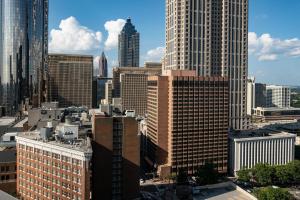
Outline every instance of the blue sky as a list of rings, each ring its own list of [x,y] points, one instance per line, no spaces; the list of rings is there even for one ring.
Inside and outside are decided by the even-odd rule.
[[[50,51],[55,52],[74,53],[93,54],[95,57],[105,50],[109,60],[110,67],[116,65],[117,60],[116,37],[118,31],[124,23],[123,19],[131,17],[134,24],[141,35],[141,64],[146,60],[159,60],[161,54],[164,46],[165,34],[165,0],[54,0],[50,0],[49,15],[49,19]],[[250,10],[249,17],[249,41],[249,75],[254,75],[258,82],[289,85],[300,85],[300,38],[300,0],[249,0],[249,6]]]

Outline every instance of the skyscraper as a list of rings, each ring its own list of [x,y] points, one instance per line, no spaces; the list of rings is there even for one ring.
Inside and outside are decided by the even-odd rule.
[[[49,54],[49,101],[58,101],[60,107],[79,106],[84,106],[90,108],[92,107],[92,92],[93,70],[93,56],[79,55],[53,54]]]
[[[108,74],[108,66],[106,57],[103,51],[102,54],[99,60],[99,77],[102,78],[107,78]]]
[[[229,78],[230,97],[230,126],[235,129],[246,129],[248,124],[246,109],[246,96],[248,68],[248,0],[210,0],[206,1],[202,0],[166,0],[166,56],[164,60],[166,69],[185,69],[196,70],[199,76],[225,76]]]
[[[147,156],[152,162],[158,164],[158,172],[161,177],[165,177],[173,173],[178,173],[179,169],[182,169],[190,174],[194,174],[198,168],[202,166],[206,163],[214,163],[219,172],[226,173],[227,169],[227,152],[228,130],[228,115],[229,109],[228,94],[228,82],[227,78],[221,77],[209,77],[197,76],[195,71],[185,70],[169,70],[161,76],[152,76],[148,77],[147,114],[147,135],[149,143],[147,145]]]
[[[45,95],[44,90],[47,71],[48,32],[48,0],[0,0],[0,84],[0,105],[4,107],[8,115],[14,114],[18,109],[19,105],[25,98],[36,99],[37,103],[45,100]]]
[[[128,18],[127,21],[119,35],[118,53],[119,59],[119,67],[139,67],[139,34],[132,23],[130,18]]]

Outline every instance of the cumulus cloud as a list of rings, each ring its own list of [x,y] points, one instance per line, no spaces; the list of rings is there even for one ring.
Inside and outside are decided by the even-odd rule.
[[[165,53],[165,47],[157,47],[157,48],[149,50],[146,55],[145,58],[145,60],[150,61],[161,61],[161,60],[163,57]]]
[[[105,29],[108,33],[108,36],[106,41],[105,42],[105,48],[108,49],[112,49],[117,47],[118,45],[118,36],[124,26],[126,22],[124,19],[116,19],[118,20],[113,20],[107,21],[104,25]]]
[[[100,47],[100,44],[102,40],[102,33],[99,31],[94,31],[80,24],[75,17],[72,16],[68,18],[60,21],[59,29],[52,29],[50,33],[50,37],[49,48],[50,52],[68,52],[87,51],[94,50]]]
[[[260,61],[268,61],[277,60],[279,56],[292,57],[299,57],[300,55],[300,41],[298,38],[288,39],[284,39],[284,40],[277,38],[273,38],[270,34],[266,33],[259,36],[255,33],[253,32],[249,32],[249,39],[248,37],[249,45],[249,54],[252,55],[256,56]]]

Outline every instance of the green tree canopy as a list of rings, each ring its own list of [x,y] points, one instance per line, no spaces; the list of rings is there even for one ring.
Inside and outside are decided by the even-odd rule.
[[[237,172],[238,180],[245,182],[250,182],[251,178],[251,171],[253,170],[249,169],[243,169]]]
[[[273,183],[273,178],[275,173],[275,169],[269,165],[267,164],[258,164],[254,167],[253,172],[253,174],[255,178],[255,179],[259,185],[265,186],[270,185]]]
[[[211,163],[205,163],[205,165],[199,168],[196,173],[195,175],[196,177],[196,182],[200,185],[212,184],[217,183],[219,174],[218,173],[215,169],[215,165]]]

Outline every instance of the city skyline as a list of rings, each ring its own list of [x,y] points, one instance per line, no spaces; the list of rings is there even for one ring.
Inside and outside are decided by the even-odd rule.
[[[96,47],[86,50],[81,50],[77,53],[85,53],[100,56],[103,48],[108,58],[109,66],[109,75],[111,75],[111,66],[117,66],[117,46],[112,37],[107,38],[108,32],[104,26],[106,23],[106,28],[110,30],[125,22],[126,18],[130,16],[133,19],[137,29],[140,30],[141,40],[140,62],[141,66],[145,60],[159,60],[161,54],[164,50],[165,42],[165,2],[160,0],[149,1],[149,0],[141,2],[134,0],[129,4],[121,1],[118,3],[100,2],[93,0],[88,4],[83,5],[82,1],[67,3],[71,0],[58,1],[50,0],[49,33],[49,41],[51,41],[51,29],[60,30],[59,27],[61,21],[73,16],[80,25],[86,27],[94,33],[101,32],[101,39]],[[270,0],[265,0],[257,2],[249,0],[249,29],[251,42],[249,46],[249,75],[256,77],[257,82],[263,82],[269,84],[300,85],[298,80],[300,76],[294,71],[297,71],[300,60],[297,56],[298,50],[300,46],[300,42],[297,38],[300,33],[300,28],[294,24],[300,24],[297,20],[300,16],[297,11],[300,6],[300,2],[293,0],[293,8],[283,2],[272,2],[272,10],[269,9]],[[291,10],[288,14],[279,10],[287,7]],[[100,7],[105,7],[101,13],[95,11]],[[89,9],[90,13],[82,12],[82,9]],[[105,44],[112,47],[109,49],[105,48]],[[153,10],[155,10],[155,17],[149,17],[153,15]],[[287,19],[289,23],[286,23]]]

